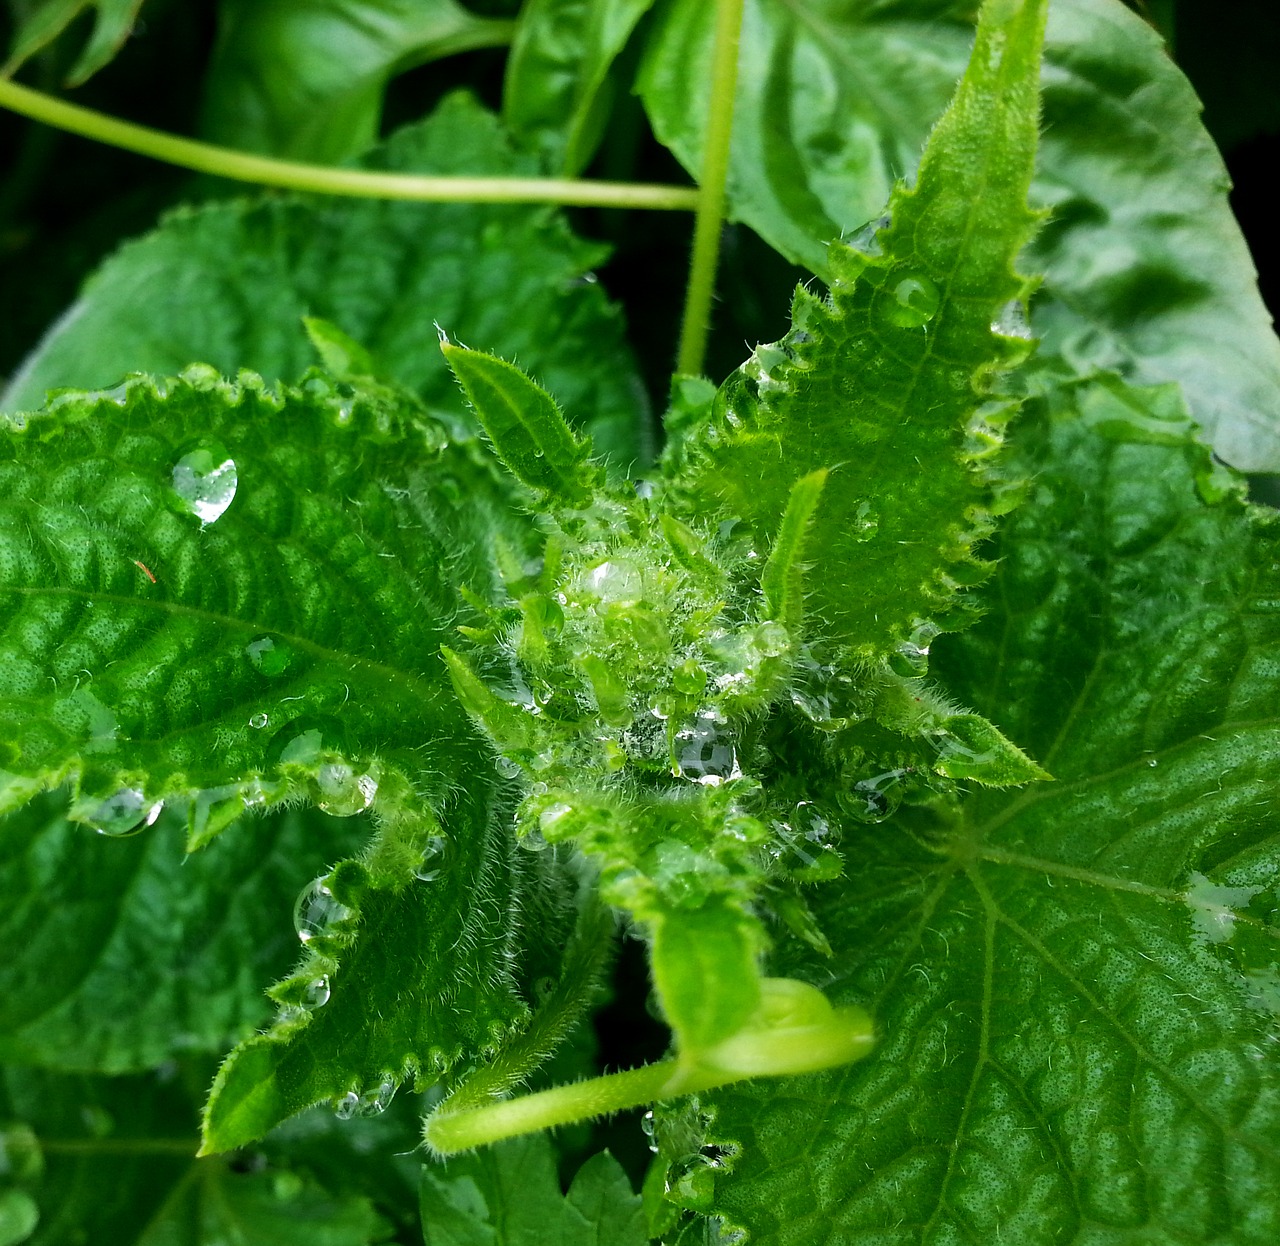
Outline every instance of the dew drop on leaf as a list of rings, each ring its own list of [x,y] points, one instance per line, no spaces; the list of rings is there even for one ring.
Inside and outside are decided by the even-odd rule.
[[[362,813],[370,807],[378,790],[377,780],[370,774],[357,774],[352,767],[344,763],[327,763],[321,766],[313,782],[318,808],[332,816],[345,817]]]
[[[300,894],[294,908],[294,925],[301,943],[308,943],[315,938],[331,934],[338,925],[351,917],[352,910],[336,900],[323,878],[317,878],[307,885]]]
[[[1000,336],[1028,341],[1033,339],[1033,334],[1027,318],[1026,310],[1021,300],[1015,299],[1005,304],[991,324],[991,331]]]
[[[367,1091],[359,1097],[358,1106],[358,1113],[363,1116],[374,1116],[382,1114],[390,1104],[396,1092],[396,1082],[390,1075],[385,1075],[375,1089],[371,1091]]]
[[[348,1120],[355,1116],[360,1106],[360,1096],[355,1090],[349,1091],[336,1101],[334,1105],[334,1114],[337,1119],[343,1121]]]
[[[323,1006],[329,1001],[331,994],[330,983],[327,975],[321,975],[308,983],[303,992],[301,999],[302,1006],[308,1010],[313,1010]]]
[[[269,724],[269,716],[265,713],[259,712],[250,717],[249,722],[250,727],[256,729],[263,729]]]
[[[879,523],[869,503],[865,500],[859,503],[852,516],[851,534],[856,541],[863,542],[871,540],[878,531]]]
[[[80,818],[92,826],[99,834],[119,838],[135,834],[155,823],[163,808],[163,801],[152,801],[138,788],[123,788],[83,813]]]
[[[615,558],[600,563],[588,570],[585,575],[585,587],[604,602],[623,606],[640,604],[644,595],[643,576],[639,566],[630,559]]]
[[[251,664],[266,677],[274,678],[283,675],[292,663],[293,653],[289,646],[269,636],[261,636],[254,639],[245,649],[245,653]]]
[[[431,835],[427,840],[424,846],[417,866],[414,871],[414,876],[418,881],[427,882],[433,881],[440,876],[444,869],[449,846],[449,839],[443,835]]]
[[[928,324],[936,315],[941,303],[941,295],[935,283],[928,277],[922,274],[910,274],[900,277],[880,302],[880,314],[891,325],[902,328],[919,328]]]
[[[679,748],[678,761],[681,775],[702,785],[717,786],[725,781],[741,777],[736,751],[717,714],[711,710],[700,713],[693,726],[677,733]]]
[[[199,446],[179,458],[172,470],[172,486],[182,508],[200,520],[202,526],[213,524],[224,514],[234,499],[238,483],[238,474],[236,464],[220,445],[211,444]]]

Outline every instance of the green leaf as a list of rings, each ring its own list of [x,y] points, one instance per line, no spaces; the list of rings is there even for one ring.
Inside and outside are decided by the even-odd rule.
[[[131,33],[143,0],[38,0],[33,6],[26,6],[12,40],[9,56],[2,72],[7,76],[13,74],[22,64],[54,41],[83,13],[94,10],[94,28],[66,80],[68,86],[80,85],[113,59]]]
[[[817,563],[806,603],[828,636],[858,658],[887,656],[925,622],[954,607],[960,579],[973,577],[972,546],[989,526],[992,478],[984,461],[1000,443],[996,424],[1009,410],[982,408],[992,373],[1027,346],[994,324],[1005,304],[1017,305],[1026,285],[1011,267],[1035,219],[1025,206],[1036,142],[1041,5],[1011,5],[993,12],[991,28],[980,28],[974,59],[953,103],[934,131],[914,189],[899,188],[866,250],[838,244],[831,249],[832,288],[826,301],[800,287],[794,299],[792,332],[780,343],[764,347],[722,388],[711,422],[694,433],[700,452],[685,474],[694,509],[705,516],[720,508],[747,520],[759,542],[772,539],[786,566],[793,562],[789,532],[793,488],[823,469],[831,473],[820,498],[809,498],[795,522],[808,528]],[[778,571],[771,558],[764,592],[774,598]],[[675,451],[680,458],[693,454],[687,442]]]
[[[564,504],[574,504],[586,496],[592,475],[585,463],[590,447],[575,437],[554,399],[518,368],[497,357],[442,341],[441,351],[503,464],[522,482]]]
[[[215,1054],[251,1033],[268,1015],[262,986],[289,969],[299,946],[288,913],[300,889],[330,862],[353,851],[369,830],[361,823],[297,811],[245,822],[193,857],[184,854],[184,819],[167,811],[150,833],[121,841],[99,836],[65,819],[65,801],[49,795],[0,820],[0,894],[6,897],[0,931],[0,1059],[49,1067],[116,1073],[146,1069],[193,1050]]]
[[[424,1168],[420,1193],[424,1246],[642,1246],[649,1241],[639,1197],[633,1191],[623,1169],[607,1151],[593,1156],[580,1168],[565,1196],[561,1194],[552,1146],[544,1134],[502,1143],[483,1151],[451,1159],[446,1166]]]
[[[520,12],[504,82],[503,118],[514,135],[527,146],[539,152],[547,169],[575,177],[587,166],[602,136],[614,92],[610,72],[640,18],[652,5],[654,0],[530,0]]]
[[[463,52],[505,44],[511,36],[511,23],[481,18],[452,0],[221,0],[218,37],[205,83],[204,131],[211,140],[234,147],[315,163],[337,163],[363,152],[376,142],[386,87],[393,76],[415,66]]]
[[[1118,367],[1140,383],[1180,380],[1195,416],[1222,457],[1246,471],[1280,471],[1280,347],[1256,288],[1255,272],[1228,202],[1226,169],[1202,125],[1195,93],[1148,24],[1117,0],[1054,0],[1046,33],[1042,140],[1032,202],[1049,204],[1054,215],[1025,258],[1028,270],[1045,273],[1046,295],[1035,311],[1045,353],[1061,357],[1077,373]],[[878,213],[894,180],[915,167],[923,140],[963,67],[974,3],[933,0],[851,4],[828,0],[747,0],[728,196],[730,210],[786,256],[828,277],[827,241],[854,233]],[[648,47],[639,85],[656,132],[690,172],[700,171],[708,102],[713,8],[699,0],[670,0]]]
[[[837,952],[835,963],[780,944],[778,969],[837,978],[829,993],[874,1009],[882,1044],[864,1064],[801,1082],[747,1086],[702,1097],[715,1122],[694,1122],[705,1141],[731,1150],[711,1167],[687,1141],[665,1148],[676,1175],[696,1170],[701,1204],[762,1243],[1013,1241],[1033,1246],[1179,1241],[1263,1246],[1280,1235],[1280,1072],[1272,1056],[1277,1016],[1280,733],[1274,711],[1280,700],[1280,520],[1243,504],[1238,488],[1213,488],[1214,464],[1168,391],[1089,386],[1021,431],[1018,446],[1037,472],[1029,503],[1008,522],[983,623],[938,647],[947,686],[1045,758],[1060,781],[1011,794],[976,789],[958,810],[918,811],[870,831],[846,826],[844,849],[860,866],[815,895],[814,907]],[[1121,403],[1135,414],[1128,427],[1115,417]]]
[[[559,212],[542,206],[417,204],[272,196],[261,200],[179,209],[152,233],[125,246],[90,279],[83,293],[14,377],[0,402],[4,410],[35,409],[50,388],[114,386],[128,370],[171,375],[196,360],[209,363],[228,375],[247,367],[272,380],[294,381],[316,358],[301,322],[304,315],[325,319],[370,351],[377,376],[413,388],[432,409],[468,425],[463,402],[436,346],[435,320],[458,339],[520,357],[572,412],[580,413],[598,451],[623,466],[647,455],[651,442],[647,402],[624,337],[621,315],[588,273],[607,253],[572,236]],[[464,95],[447,97],[428,121],[401,131],[364,163],[396,171],[514,175],[537,173],[537,161],[513,153],[493,117]]]
[[[59,1246],[66,1242],[89,1241],[106,1246],[210,1246],[231,1242],[241,1246],[363,1246],[387,1239],[390,1228],[367,1197],[325,1187],[307,1172],[276,1163],[238,1172],[221,1160],[196,1160],[190,1136],[194,1121],[193,1095],[198,1091],[189,1069],[170,1076],[110,1080],[47,1075],[12,1069],[0,1072],[0,1152],[7,1160],[0,1182],[11,1186],[0,1194],[0,1203],[21,1196],[39,1216],[32,1246]]]

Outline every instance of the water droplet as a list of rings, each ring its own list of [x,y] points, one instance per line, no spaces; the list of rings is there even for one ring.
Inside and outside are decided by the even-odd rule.
[[[884,252],[876,235],[891,224],[891,217],[885,214],[867,223],[846,239],[847,245],[873,258],[880,255]]]
[[[292,663],[293,651],[289,646],[269,636],[261,636],[254,639],[245,649],[245,653],[252,665],[264,675],[273,678],[283,675]]]
[[[847,799],[841,799],[841,806],[851,815],[861,821],[875,823],[883,822],[895,811],[901,798],[898,788],[900,779],[907,773],[905,769],[894,769],[855,783]]]
[[[659,1149],[656,1139],[656,1125],[653,1111],[651,1110],[644,1114],[641,1120],[641,1127],[647,1139],[650,1151],[656,1154]]]
[[[879,523],[869,502],[864,500],[858,504],[851,518],[851,535],[855,541],[862,542],[871,540],[877,534]]]
[[[365,811],[370,807],[377,793],[378,785],[376,778],[368,773],[358,774],[347,763],[336,762],[323,764],[317,773],[313,782],[318,808],[333,816],[343,817],[356,815]]]
[[[136,788],[122,788],[116,793],[76,814],[77,819],[88,823],[101,835],[120,838],[132,835],[154,824],[163,809],[164,801],[150,801],[141,790]]]
[[[766,658],[778,657],[786,653],[790,645],[790,637],[785,626],[777,621],[766,621],[755,628],[752,639],[755,648]]]
[[[424,846],[417,866],[414,871],[414,876],[418,881],[429,882],[439,877],[444,870],[450,844],[448,838],[441,834],[435,834],[428,837]]]
[[[902,328],[919,328],[928,324],[937,314],[941,301],[941,296],[937,286],[930,278],[922,274],[911,274],[900,277],[880,302],[880,312],[883,318],[894,326]]]
[[[249,727],[256,729],[263,729],[269,724],[269,716],[265,713],[260,712],[253,715],[249,720]]]
[[[324,878],[317,878],[307,885],[300,894],[294,908],[294,925],[300,941],[306,944],[318,937],[325,937],[334,934],[338,927],[352,917],[352,910],[335,899]]]
[[[644,595],[643,575],[639,566],[628,558],[614,558],[597,564],[585,573],[585,587],[602,601],[623,606],[640,604]]]
[[[1147,763],[1149,767],[1154,768],[1158,766],[1158,760],[1155,758],[1150,758]]]
[[[890,656],[889,663],[891,669],[897,674],[907,678],[919,677],[927,673],[930,648],[933,639],[938,635],[939,629],[936,625],[925,621],[918,621],[909,639],[899,645],[897,650]]]
[[[382,1114],[390,1104],[394,1097],[397,1088],[395,1080],[389,1074],[384,1076],[377,1087],[372,1091],[368,1091],[360,1097],[358,1106],[359,1114],[363,1116],[374,1116]]]
[[[717,714],[713,710],[700,713],[693,726],[676,733],[679,744],[678,762],[680,774],[702,785],[717,786],[726,781],[741,777],[736,751],[730,738],[725,732]]]
[[[795,833],[811,843],[823,845],[829,842],[832,836],[832,829],[829,821],[813,802],[801,801],[796,804],[790,819],[790,825]]]
[[[688,659],[674,669],[672,676],[672,686],[676,692],[690,696],[698,696],[704,691],[707,681],[707,672],[696,659]]]
[[[355,1116],[360,1106],[360,1095],[353,1089],[345,1094],[334,1103],[334,1116],[341,1121],[349,1120]]]
[[[1015,298],[1004,305],[990,327],[993,334],[1025,341],[1033,340],[1033,334],[1027,316],[1026,308],[1021,300]]]
[[[330,983],[327,975],[321,975],[306,985],[302,994],[301,1001],[302,1007],[308,1010],[312,1010],[322,1007],[329,1001],[331,994]]]
[[[238,483],[238,475],[235,463],[220,445],[213,444],[199,446],[181,457],[172,468],[172,487],[184,509],[198,518],[203,526],[213,524],[222,516],[234,500]]]

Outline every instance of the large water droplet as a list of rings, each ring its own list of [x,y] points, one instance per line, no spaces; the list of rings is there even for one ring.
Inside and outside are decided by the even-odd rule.
[[[851,535],[855,541],[865,542],[870,540],[877,534],[879,522],[869,502],[864,500],[857,505],[851,518]]]
[[[756,627],[752,636],[752,643],[762,656],[769,658],[778,657],[786,653],[790,645],[790,637],[785,626],[777,621],[766,621]]]
[[[390,1104],[394,1097],[397,1088],[395,1080],[389,1074],[383,1076],[378,1086],[360,1096],[358,1107],[359,1114],[363,1116],[374,1116],[382,1114]]]
[[[269,717],[266,713],[260,712],[251,716],[248,722],[249,726],[254,729],[263,729],[269,724]]]
[[[269,636],[261,636],[254,639],[245,649],[245,653],[252,665],[264,675],[273,678],[283,675],[292,663],[293,651],[288,645]]]
[[[238,483],[237,465],[221,447],[214,444],[198,447],[184,455],[176,462],[172,470],[172,486],[184,509],[198,518],[206,526],[216,522],[225,512],[234,500]]]
[[[123,788],[117,792],[84,811],[80,819],[90,824],[98,833],[112,837],[124,837],[135,834],[155,823],[163,808],[164,801],[150,801],[141,789],[133,788]]]
[[[365,811],[371,806],[378,789],[377,780],[370,774],[357,774],[352,767],[344,763],[328,763],[321,766],[314,780],[317,806],[323,811],[337,817],[353,816]]]
[[[737,756],[731,737],[725,732],[717,714],[713,711],[705,711],[698,716],[693,726],[676,733],[679,746],[678,762],[681,775],[703,785],[717,786],[726,781],[741,777]]]
[[[855,783],[849,797],[841,800],[842,807],[850,814],[861,821],[875,823],[884,821],[896,810],[901,798],[899,787],[900,781],[907,773],[906,769],[897,768]]]
[[[877,235],[891,224],[891,217],[885,214],[867,223],[846,239],[846,244],[868,256],[876,257],[884,252]]]
[[[614,558],[597,564],[585,573],[585,586],[602,601],[618,605],[637,605],[643,600],[644,592],[643,577],[640,567],[630,559]]]
[[[352,916],[352,910],[336,900],[323,878],[317,878],[307,885],[300,894],[294,908],[294,925],[300,940],[305,944],[316,938],[332,935],[340,925]]]
[[[419,861],[414,871],[414,876],[418,881],[429,882],[439,877],[444,870],[450,845],[447,837],[441,834],[436,834],[428,837],[423,847]]]
[[[708,677],[705,669],[696,659],[689,659],[677,666],[672,674],[672,686],[676,692],[690,696],[699,696],[705,689]]]
[[[360,1096],[356,1091],[352,1090],[340,1097],[334,1104],[334,1116],[341,1121],[348,1120],[355,1116],[360,1106]]]
[[[894,326],[904,328],[918,328],[927,325],[937,314],[941,301],[941,295],[935,283],[928,277],[922,274],[911,274],[900,277],[880,302],[880,312],[884,319]]]
[[[306,985],[301,997],[301,1006],[308,1010],[313,1010],[326,1005],[332,995],[328,975],[320,975]]]

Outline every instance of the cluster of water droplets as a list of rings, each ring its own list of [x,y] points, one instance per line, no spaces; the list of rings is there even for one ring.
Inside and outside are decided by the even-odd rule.
[[[333,1105],[334,1115],[340,1120],[348,1120],[358,1116],[376,1116],[382,1114],[387,1109],[394,1098],[397,1088],[397,1082],[391,1074],[385,1074],[376,1087],[367,1090],[351,1089],[335,1101]]]

